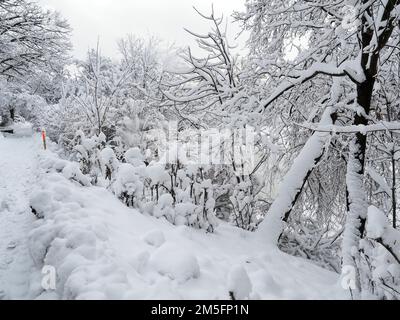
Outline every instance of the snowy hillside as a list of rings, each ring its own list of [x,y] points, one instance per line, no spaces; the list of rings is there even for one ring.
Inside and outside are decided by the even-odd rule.
[[[125,206],[108,191],[98,187],[83,187],[79,183],[66,179],[61,170],[70,163],[62,160],[53,152],[40,150],[40,136],[31,138],[1,138],[0,143],[0,153],[9,155],[1,158],[1,177],[0,187],[2,191],[0,222],[1,231],[0,244],[1,255],[0,280],[3,299],[29,298],[48,299],[229,299],[229,292],[233,291],[239,299],[329,299],[346,298],[346,291],[340,288],[338,275],[320,268],[300,258],[292,257],[271,248],[266,249],[263,242],[251,233],[221,223],[214,235],[184,226],[175,227],[166,221],[147,216]],[[41,285],[41,271],[44,265],[54,266],[57,271],[56,290],[44,291]],[[34,201],[44,219],[37,219],[29,209],[29,201]]]

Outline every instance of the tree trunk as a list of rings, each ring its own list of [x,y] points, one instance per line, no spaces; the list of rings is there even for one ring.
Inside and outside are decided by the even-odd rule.
[[[309,139],[295,160],[290,169],[285,176],[279,188],[278,196],[274,201],[265,217],[264,221],[260,224],[257,232],[267,239],[269,244],[276,245],[282,232],[286,222],[309,176],[324,154],[325,147],[331,136],[331,132],[315,132]],[[333,117],[334,111],[329,106],[323,114],[320,125],[329,125],[333,123]]]
[[[363,143],[363,139],[360,140],[360,136],[356,136],[350,143],[349,157],[347,167],[346,181],[347,193],[347,215],[344,233],[343,232],[342,255],[342,270],[346,272],[351,268],[355,269],[353,274],[359,274],[358,266],[360,257],[359,246],[360,241],[364,234],[366,220],[368,207],[365,196],[364,183],[364,164],[365,146]],[[354,293],[358,296],[361,290],[361,281],[358,275],[357,279],[353,279],[355,282]]]
[[[16,121],[15,120],[15,108],[11,108],[10,111],[10,117],[12,122]]]
[[[393,224],[393,228],[396,229],[397,227],[397,213],[396,215],[397,210],[396,191],[396,169],[395,150],[395,145],[393,141],[393,149],[391,153],[392,174],[392,212]]]
[[[365,158],[367,146],[367,135],[359,132],[355,135],[349,146],[349,159],[347,167],[346,183],[347,209],[347,215],[342,247],[342,262],[343,270],[348,270],[350,267],[354,269],[357,279],[354,279],[356,285],[354,294],[358,297],[362,289],[363,285],[361,281],[364,277],[360,275],[361,270],[359,270],[360,248],[359,244],[364,235],[368,207],[364,185],[365,163]],[[362,57],[362,65],[366,76],[366,80],[357,86],[357,101],[359,106],[362,107],[364,114],[357,113],[354,118],[353,125],[367,125],[369,120],[365,117],[370,113],[372,95],[375,82],[375,78],[378,59],[374,56],[371,60],[371,64],[369,69],[367,69],[368,59],[368,53]]]

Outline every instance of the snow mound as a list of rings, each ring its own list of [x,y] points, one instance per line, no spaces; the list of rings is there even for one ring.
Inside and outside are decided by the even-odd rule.
[[[368,216],[366,228],[367,233],[369,237],[374,239],[381,238],[386,232],[387,227],[388,223],[387,217],[384,214],[384,213],[377,208],[371,205],[368,209]]]
[[[146,234],[143,239],[146,243],[150,245],[155,247],[159,247],[163,244],[165,243],[165,238],[164,233],[160,230],[155,230]]]
[[[62,172],[65,178],[76,181],[83,185],[84,186],[91,186],[90,179],[82,173],[77,163],[69,163],[63,168]]]
[[[43,218],[45,213],[51,211],[52,209],[52,194],[49,192],[43,191],[39,191],[33,193],[30,200],[30,206],[35,213],[38,218]]]
[[[155,253],[151,256],[150,260],[150,264],[155,267],[156,271],[162,275],[167,276],[172,280],[176,280],[181,283],[185,282],[193,278],[194,280],[200,276],[200,269],[199,264],[196,257],[190,253],[175,245],[169,244],[165,244],[155,251]]]
[[[252,285],[249,276],[243,266],[237,265],[232,268],[229,274],[228,279],[228,288],[232,298],[236,300],[241,300],[250,298],[250,294],[252,291]]]
[[[15,136],[22,137],[28,137],[33,135],[33,127],[31,123],[27,122],[17,122],[19,123],[14,123],[11,127],[12,130],[13,128],[14,134]]]
[[[57,273],[56,290],[43,291],[40,286],[41,274],[31,286],[36,289],[35,298],[44,299],[229,299],[231,291],[236,299],[342,299],[348,295],[339,285],[339,276],[301,259],[289,256],[279,251],[267,251],[264,242],[248,233],[221,222],[214,234],[188,227],[177,227],[162,219],[146,215],[126,206],[106,188],[91,186],[85,187],[75,181],[80,174],[75,165],[67,161],[57,160],[57,156],[48,149],[39,154],[39,163],[42,167],[40,179],[34,187],[39,191],[31,196],[31,203],[44,217],[32,223],[27,243],[30,255],[39,271],[44,265],[53,266]],[[172,198],[164,197],[156,209],[164,215],[168,215]],[[394,269],[394,275],[399,271]]]
[[[125,157],[126,162],[134,166],[135,167],[140,167],[145,168],[144,161],[144,157],[141,152],[139,148],[131,148],[125,152],[124,159]]]

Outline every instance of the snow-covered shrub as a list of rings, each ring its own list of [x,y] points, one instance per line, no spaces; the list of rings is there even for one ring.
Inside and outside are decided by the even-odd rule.
[[[154,211],[154,215],[159,217],[163,216],[172,223],[178,225],[187,225],[195,228],[204,229],[209,232],[213,232],[217,224],[217,219],[215,216],[215,201],[213,197],[213,185],[211,180],[205,178],[202,166],[186,165],[179,161],[176,164],[162,165],[158,163],[150,164],[147,169],[148,184],[152,201],[155,201]]]
[[[66,178],[77,182],[84,186],[89,186],[91,185],[90,180],[86,175],[84,175],[80,169],[78,164],[72,162],[68,164],[63,168],[62,173],[64,176]]]
[[[106,143],[106,138],[104,134],[97,135],[90,138],[86,138],[85,133],[79,129],[76,133],[74,140],[74,149],[76,153],[76,157],[80,164],[81,170],[85,175],[89,175],[91,178],[93,183],[97,183],[98,178],[102,173],[102,165],[100,161],[100,154],[101,150],[105,147]]]
[[[135,147],[137,148],[131,148],[126,151],[124,157],[125,161],[135,167],[140,167],[144,168],[145,167],[144,158],[145,158],[142,154],[139,148]]]
[[[205,180],[199,184],[195,188],[195,198],[197,198],[195,205],[197,201],[196,216],[191,218],[195,220],[190,225],[200,228],[205,229],[210,232],[213,232],[217,224],[217,220],[215,216],[215,201],[213,197],[213,186],[211,180]]]
[[[128,163],[124,163],[119,166],[116,173],[115,178],[112,184],[111,188],[115,195],[124,202],[127,206],[132,207],[139,207],[143,192],[143,183],[141,179],[134,166]]]
[[[100,151],[99,154],[99,161],[102,174],[105,179],[111,181],[115,173],[118,169],[119,163],[115,154],[113,150],[109,147],[106,147]]]
[[[400,300],[400,232],[392,227],[388,219],[384,213],[374,206],[369,206],[368,213],[366,231],[366,238],[362,240],[361,245],[364,259],[361,261],[360,272],[365,272],[365,270],[370,270],[365,274],[371,274],[369,282],[364,284],[364,289],[369,290],[363,295],[374,295],[381,299]]]
[[[172,222],[176,221],[175,220],[174,199],[172,197],[169,193],[165,193],[159,197],[157,202],[154,208],[154,216],[158,218],[165,217],[168,221]]]
[[[229,198],[232,204],[233,209],[231,214],[230,219],[235,225],[243,229],[248,230],[254,231],[257,225],[257,221],[255,211],[255,204],[253,192],[253,185],[249,179],[241,182],[234,185],[232,194]]]
[[[146,185],[150,192],[150,199],[157,202],[160,197],[161,192],[169,190],[167,186],[170,184],[170,177],[164,166],[160,164],[154,163],[156,164],[151,164],[147,167],[145,172],[147,179]]]

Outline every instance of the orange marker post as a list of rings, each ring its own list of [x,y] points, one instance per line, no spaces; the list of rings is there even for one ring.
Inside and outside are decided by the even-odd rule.
[[[42,138],[44,150],[45,150],[47,149],[46,144],[46,132],[43,128],[42,133]]]

